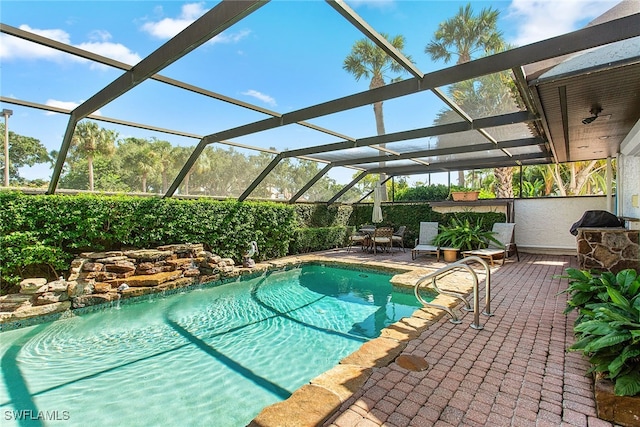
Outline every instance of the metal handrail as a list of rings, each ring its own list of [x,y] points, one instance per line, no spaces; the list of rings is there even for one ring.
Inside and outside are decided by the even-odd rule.
[[[450,322],[456,324],[462,323],[453,311],[449,307],[428,302],[423,299],[419,292],[420,285],[426,281],[431,280],[432,285],[438,293],[455,297],[463,301],[465,305],[465,310],[470,311],[470,306],[464,294],[453,291],[440,290],[437,285],[437,279],[445,274],[457,269],[463,269],[468,271],[472,276],[474,283],[473,289],[474,303],[474,320],[470,327],[477,329],[484,329],[479,320],[479,294],[477,273],[468,264],[471,262],[479,262],[485,267],[486,279],[486,297],[484,314],[488,316],[492,316],[490,309],[490,269],[488,264],[482,258],[475,256],[471,256],[443,267],[418,279],[414,287],[414,293],[419,302],[425,306],[429,306],[443,310],[451,316]]]

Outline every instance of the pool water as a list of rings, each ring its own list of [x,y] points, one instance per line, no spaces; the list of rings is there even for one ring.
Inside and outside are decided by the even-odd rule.
[[[379,335],[380,330],[403,317],[410,316],[419,305],[414,296],[394,289],[389,281],[391,275],[306,264],[300,268],[269,273],[259,277],[136,302],[0,334],[0,369],[2,373],[0,388],[0,416],[3,426],[22,425],[162,426],[166,425],[245,426],[266,406],[285,399],[294,391],[356,350],[366,341]]]

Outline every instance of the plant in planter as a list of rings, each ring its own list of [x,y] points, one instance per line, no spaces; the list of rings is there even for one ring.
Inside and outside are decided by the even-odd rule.
[[[499,245],[503,244],[493,237],[494,233],[485,229],[481,220],[472,225],[468,219],[461,220],[456,218],[452,218],[450,226],[440,225],[440,231],[434,240],[432,244],[443,247],[450,247],[457,248],[461,250],[472,250],[484,247],[491,241],[495,242]]]
[[[570,294],[565,314],[575,309],[580,312],[574,329],[578,341],[568,349],[572,351],[581,351],[593,365],[589,372],[601,373],[613,382],[615,394],[621,396],[632,396],[640,394],[640,276],[632,269],[620,271],[617,275],[606,271],[599,276],[576,269],[567,269],[567,276],[562,276],[569,279],[569,287],[565,292]]]
[[[450,196],[453,201],[474,201],[478,199],[480,192],[479,190],[468,189],[464,189],[454,190],[452,188]]]

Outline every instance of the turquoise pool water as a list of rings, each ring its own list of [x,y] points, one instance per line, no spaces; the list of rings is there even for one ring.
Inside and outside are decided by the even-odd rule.
[[[382,328],[412,313],[419,305],[413,295],[394,290],[389,281],[391,275],[314,265],[271,273],[264,276],[137,302],[0,334],[0,417],[2,426],[51,425],[78,426],[164,426],[168,425],[211,426],[244,426],[266,406],[284,399],[311,379],[329,369],[368,340],[377,336]]]

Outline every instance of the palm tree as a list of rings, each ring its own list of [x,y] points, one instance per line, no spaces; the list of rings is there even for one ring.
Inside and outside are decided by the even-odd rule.
[[[71,146],[79,157],[84,157],[87,159],[89,179],[89,190],[94,191],[94,179],[93,162],[95,155],[112,155],[115,149],[115,141],[117,137],[117,132],[99,127],[97,123],[89,121],[78,123],[71,140]]]
[[[131,188],[135,188],[135,184],[139,182],[143,193],[147,193],[147,181],[151,172],[155,171],[158,163],[158,158],[153,146],[148,139],[131,137],[124,140],[119,146],[119,155],[124,166],[124,174],[129,176],[129,180]]]
[[[362,78],[370,79],[369,89],[374,89],[386,85],[385,78],[388,78],[392,81],[398,81],[399,77],[389,78],[387,73],[400,73],[405,69],[392,58],[382,49],[374,44],[368,39],[362,39],[355,42],[350,53],[344,60],[343,69],[354,75],[357,82]],[[374,114],[376,123],[377,135],[383,135],[386,133],[384,124],[383,109],[383,101],[378,101],[373,104]],[[390,39],[387,34],[382,33],[382,36],[386,38],[394,48],[401,52],[405,44],[405,39],[403,35],[398,35]],[[387,200],[386,186],[382,185],[382,200]],[[380,182],[386,179],[385,174],[380,174]],[[384,167],[384,162],[381,162],[381,167]],[[380,146],[384,147],[384,143]]]
[[[480,51],[484,53],[492,51],[499,51],[503,49],[504,43],[501,32],[497,31],[497,20],[500,12],[490,7],[482,9],[479,15],[475,16],[469,2],[465,7],[461,6],[457,15],[439,24],[438,29],[434,35],[434,39],[425,46],[425,53],[429,54],[433,60],[443,59],[445,63],[449,63],[453,54],[458,57],[456,64],[462,64],[470,61],[473,54]]]
[[[501,33],[497,29],[497,21],[500,11],[490,8],[483,8],[476,17],[470,3],[465,6],[461,6],[457,15],[439,24],[433,40],[429,42],[425,48],[425,53],[429,54],[432,60],[442,60],[446,63],[450,62],[453,55],[457,56],[456,65],[471,61],[473,54],[477,52],[483,53],[500,51],[504,49],[504,41]],[[458,186],[464,186],[464,171],[459,171],[458,178]]]
[[[167,141],[154,139],[151,143],[157,159],[157,166],[159,166],[162,183],[162,192],[165,194],[169,186],[168,177],[173,161],[174,147]]]

